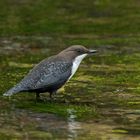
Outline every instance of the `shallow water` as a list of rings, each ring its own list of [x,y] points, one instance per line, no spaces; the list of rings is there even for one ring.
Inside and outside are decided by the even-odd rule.
[[[78,71],[71,81],[67,83],[65,87],[60,90],[51,103],[48,94],[41,94],[43,101],[39,103],[35,102],[35,98],[34,94],[22,93],[9,98],[0,97],[0,139],[64,139],[71,140],[75,139],[82,140],[86,139],[93,140],[103,139],[108,140],[136,140],[140,139],[140,99],[139,76],[140,72],[139,63],[140,53],[139,47],[130,45],[118,47],[119,46],[111,46],[107,45],[105,46],[96,46],[93,48],[99,50],[99,53],[94,56],[86,58],[82,63]],[[1,38],[0,57],[1,62],[0,69],[0,75],[1,79],[0,84],[0,91],[1,95],[8,89],[15,84],[38,62],[44,58],[56,53],[66,47],[64,46],[58,47],[51,41],[56,39],[52,37],[17,37],[13,38]],[[108,40],[113,40],[113,37]],[[32,42],[28,41],[32,39]]]
[[[138,124],[135,124],[135,121],[139,119],[139,111],[134,111],[130,110],[127,112],[123,113],[122,114],[123,110],[114,110],[116,111],[110,110],[114,113],[107,112],[103,115],[105,115],[109,117],[105,120],[96,120],[96,118],[93,118],[89,120],[81,121],[77,121],[76,119],[75,110],[71,109],[67,109],[68,115],[66,119],[63,118],[53,114],[47,113],[39,113],[34,111],[34,112],[27,110],[17,109],[13,107],[13,108],[8,111],[5,111],[1,112],[0,117],[1,126],[0,133],[1,138],[6,139],[60,139],[65,139],[70,140],[77,139],[81,140],[82,139],[115,139],[122,139],[131,140],[135,139],[138,140],[139,138],[139,131]],[[120,121],[121,123],[121,119],[126,119],[127,117],[126,123],[130,122],[133,127],[129,127],[129,124],[119,124]],[[114,122],[115,118],[117,120],[118,118],[118,123]],[[111,113],[111,117],[108,116],[110,115]],[[136,125],[135,127],[132,125]]]

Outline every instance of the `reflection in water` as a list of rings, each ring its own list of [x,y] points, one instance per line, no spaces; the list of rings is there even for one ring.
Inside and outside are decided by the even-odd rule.
[[[76,138],[78,133],[78,129],[80,129],[81,128],[80,123],[75,120],[77,116],[76,115],[76,111],[73,109],[67,109],[68,117],[68,140],[71,140]]]

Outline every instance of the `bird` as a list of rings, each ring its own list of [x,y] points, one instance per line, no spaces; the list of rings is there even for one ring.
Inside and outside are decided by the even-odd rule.
[[[40,99],[40,93],[48,92],[50,94],[50,98],[56,93],[58,89],[62,87],[66,82],[70,80],[77,70],[82,60],[88,55],[93,54],[97,52],[97,50],[94,50],[88,49],[85,47],[81,45],[73,45],[63,50],[59,53],[48,58],[46,58],[36,65],[34,66],[32,70],[30,70],[28,74],[18,83],[13,87],[3,94],[5,96],[10,96],[17,93],[24,92],[32,92],[36,93],[36,98],[37,100]]]

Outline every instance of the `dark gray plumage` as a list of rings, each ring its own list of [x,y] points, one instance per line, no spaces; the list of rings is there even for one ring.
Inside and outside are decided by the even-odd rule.
[[[73,63],[76,57],[83,54],[86,54],[95,52],[95,50],[89,50],[84,47],[80,45],[74,45],[64,50],[57,55],[52,56],[47,59],[45,59],[42,61],[31,70],[18,84],[5,93],[3,94],[6,96],[10,96],[13,94],[20,92],[33,92],[37,93],[37,97],[39,97],[39,94],[45,92],[49,92],[50,94],[51,95],[64,85],[68,80],[72,73],[72,69]]]

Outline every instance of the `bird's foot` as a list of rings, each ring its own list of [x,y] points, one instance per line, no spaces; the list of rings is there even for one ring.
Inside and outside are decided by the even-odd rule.
[[[57,93],[55,92],[51,92],[50,95],[50,101],[54,101],[54,95]]]
[[[41,98],[39,93],[36,93],[36,102],[42,102],[43,100]]]

